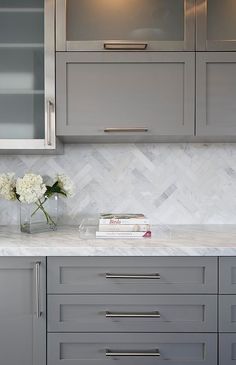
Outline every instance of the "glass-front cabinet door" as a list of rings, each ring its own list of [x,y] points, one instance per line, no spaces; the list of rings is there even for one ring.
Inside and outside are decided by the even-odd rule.
[[[55,149],[55,120],[54,103],[55,97],[54,62],[54,13],[55,11],[54,0],[0,0],[0,149]]]
[[[116,50],[145,50],[149,51],[162,50],[194,50],[195,44],[195,0],[57,0],[57,51]]]
[[[236,0],[197,0],[196,4],[197,26],[197,50],[204,51],[236,51]]]

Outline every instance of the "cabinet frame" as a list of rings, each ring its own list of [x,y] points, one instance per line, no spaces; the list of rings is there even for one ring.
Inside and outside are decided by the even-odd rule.
[[[104,43],[114,41],[110,39],[99,40],[93,41],[67,41],[66,32],[67,21],[66,17],[67,9],[67,0],[56,0],[56,51],[104,51]],[[148,41],[148,47],[146,51],[193,51],[195,48],[195,0],[184,0],[184,41]],[[117,39],[115,42],[120,42]],[[121,39],[122,43],[125,43]],[[129,43],[128,40],[125,42]]]
[[[45,139],[0,139],[0,150],[54,150],[56,147],[56,135],[55,112],[55,0],[44,0],[44,95],[45,105],[44,107]]]

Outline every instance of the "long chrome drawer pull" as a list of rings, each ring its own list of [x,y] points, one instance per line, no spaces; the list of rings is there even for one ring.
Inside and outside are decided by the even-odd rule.
[[[111,312],[107,311],[106,314],[106,318],[160,318],[160,314],[158,311],[146,313],[140,313],[142,312],[136,313],[119,313]]]
[[[160,356],[160,353],[158,349],[157,350],[151,351],[144,352],[146,351],[141,352],[141,351],[136,352],[126,351],[128,352],[118,351],[114,352],[110,350],[106,350],[106,356],[110,356],[113,357],[118,356],[116,357],[125,356],[143,357],[158,356]]]
[[[113,133],[126,132],[130,133],[128,132],[148,132],[148,128],[142,127],[136,127],[134,128],[105,128],[104,131],[106,133]]]
[[[147,48],[148,44],[146,43],[139,43],[117,42],[108,42],[104,43],[104,49],[113,50],[144,50]]]
[[[35,265],[35,296],[36,314],[36,318],[40,318],[42,313],[41,314],[40,307],[40,264],[41,264],[40,262],[36,262]]]
[[[109,279],[160,279],[160,275],[159,273],[149,274],[116,274],[106,273],[106,278]]]

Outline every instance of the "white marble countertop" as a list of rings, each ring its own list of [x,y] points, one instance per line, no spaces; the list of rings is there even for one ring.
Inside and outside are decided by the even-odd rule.
[[[35,234],[26,234],[20,233],[18,227],[4,226],[0,226],[0,256],[236,256],[236,225],[185,225],[180,226],[152,226],[153,233],[152,238],[136,239],[80,239],[78,228],[74,227],[64,227],[60,228],[55,232],[51,232]]]

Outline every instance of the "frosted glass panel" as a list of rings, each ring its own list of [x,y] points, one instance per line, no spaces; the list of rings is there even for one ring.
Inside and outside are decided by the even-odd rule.
[[[11,90],[33,91],[34,90],[43,92],[44,88],[44,54],[43,49],[27,49],[29,48],[23,49],[19,48],[7,49],[2,48],[0,51],[0,93],[7,92],[11,92]]]
[[[44,0],[0,0],[0,9],[1,7],[8,8],[25,8],[23,7],[30,8],[43,8],[44,6]]]
[[[43,33],[44,25],[44,13],[42,12],[0,12],[0,43],[44,43],[44,31]]]
[[[208,0],[208,7],[207,11],[208,17],[207,21],[208,31],[208,40],[236,40],[236,0]]]
[[[44,124],[44,50],[44,0],[0,0],[0,139],[43,139],[45,135]]]
[[[184,0],[67,0],[67,41],[74,41],[111,40],[135,40],[184,41]]]
[[[31,95],[25,94],[19,95],[7,94],[9,95],[0,94],[0,109],[1,113],[0,118],[0,138],[6,139],[10,138],[17,139],[24,138],[28,139],[33,138],[44,138],[44,95]]]

